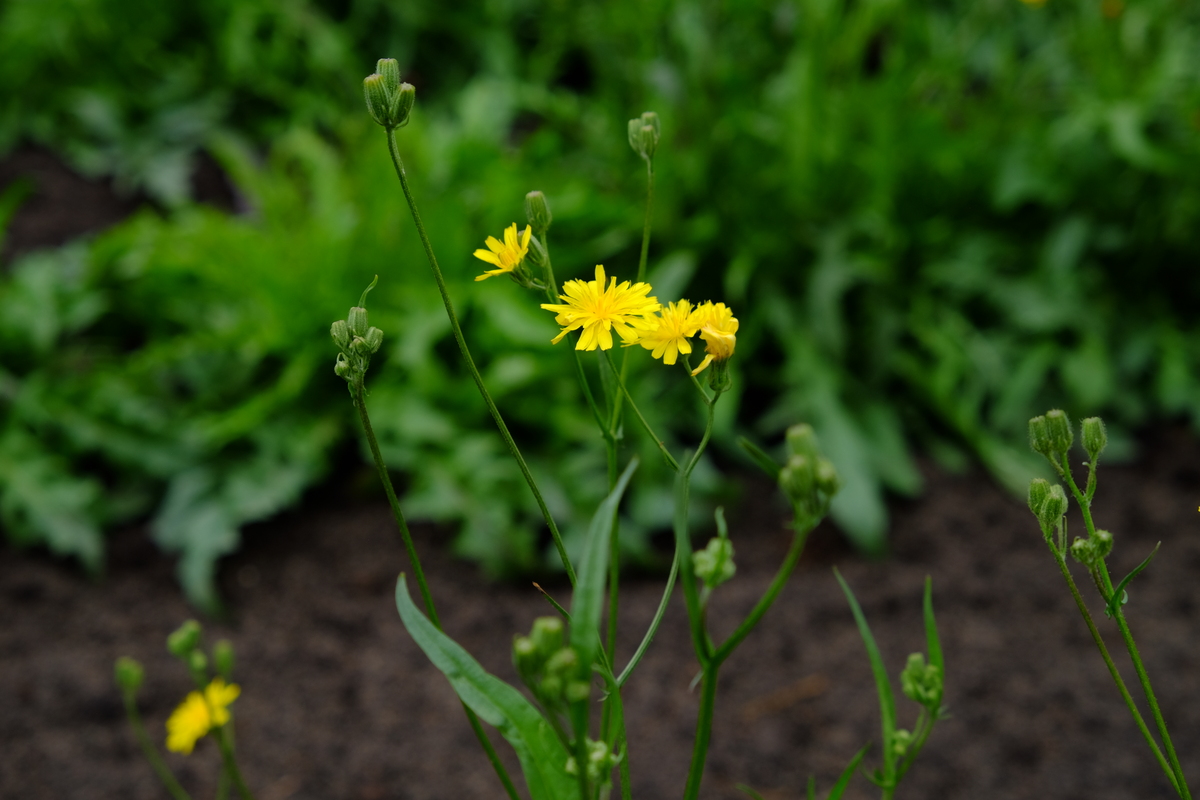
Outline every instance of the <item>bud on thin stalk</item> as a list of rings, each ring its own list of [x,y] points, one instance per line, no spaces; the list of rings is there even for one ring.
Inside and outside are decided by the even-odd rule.
[[[1091,417],[1083,420],[1081,424],[1081,436],[1085,450],[1093,467],[1095,462],[1107,445],[1107,436],[1105,424],[1100,417]]]
[[[1069,418],[1065,412],[1059,409],[1055,409],[1048,412],[1045,416],[1051,450],[1064,455],[1069,452],[1074,440],[1074,435]]]
[[[552,215],[544,194],[540,191],[534,190],[526,194],[525,201],[525,209],[528,222],[536,235],[541,236],[546,233],[552,222]]]

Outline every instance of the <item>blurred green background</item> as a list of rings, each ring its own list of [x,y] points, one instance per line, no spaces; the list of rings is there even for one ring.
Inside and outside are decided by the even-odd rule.
[[[0,525],[17,545],[41,544],[101,570],[105,530],[139,518],[179,561],[181,582],[196,603],[214,605],[214,563],[240,545],[240,527],[294,504],[305,489],[361,461],[357,429],[326,332],[378,272],[370,313],[388,337],[369,377],[371,413],[413,516],[454,524],[458,551],[503,576],[546,564],[542,524],[458,357],[388,159],[383,135],[363,111],[360,82],[381,55],[396,57],[419,96],[413,123],[399,134],[424,217],[484,372],[566,529],[576,529],[603,490],[602,448],[575,387],[569,352],[547,344],[557,329],[533,297],[503,279],[475,285],[472,250],[521,216],[525,191],[545,190],[556,218],[550,236],[559,279],[589,275],[596,262],[625,277],[636,269],[645,175],[625,139],[625,120],[651,108],[663,117],[650,270],[658,297],[725,300],[741,320],[733,396],[722,406],[715,464],[737,469],[737,433],[770,444],[793,421],[812,421],[845,481],[833,517],[863,551],[886,552],[886,494],[922,491],[912,454],[926,452],[953,469],[977,461],[1018,492],[1036,468],[1024,443],[1026,419],[1052,406],[1109,419],[1118,451],[1131,448],[1129,430],[1160,420],[1200,420],[1195,307],[1200,297],[1200,7],[1182,0],[943,0],[476,2],[317,0],[9,0],[0,7],[0,153],[31,142],[147,201],[142,212],[89,240],[20,257],[0,271]],[[691,399],[666,372],[634,357],[643,408],[680,444],[695,440]],[[628,554],[646,557],[650,533],[669,522],[668,479],[650,451],[645,481],[628,506]],[[243,212],[232,215],[192,201],[189,181],[201,152],[215,159],[235,186]],[[0,189],[0,224],[20,208],[31,187],[18,181]],[[712,499],[722,494],[714,463],[699,481]]]

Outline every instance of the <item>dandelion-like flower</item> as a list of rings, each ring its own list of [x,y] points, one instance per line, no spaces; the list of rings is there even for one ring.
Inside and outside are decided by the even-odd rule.
[[[726,360],[733,355],[736,344],[736,334],[739,324],[738,320],[732,315],[732,311],[723,303],[706,302],[696,307],[691,319],[698,325],[701,337],[706,343],[706,357],[692,373],[693,377],[703,370],[714,360]]]
[[[654,358],[661,358],[664,364],[675,365],[679,353],[688,354],[692,353],[692,346],[689,340],[699,329],[700,323],[693,318],[693,307],[688,300],[684,299],[670,304],[657,315],[647,318],[648,328],[638,331],[637,343],[651,351]]]
[[[472,254],[477,258],[490,264],[494,265],[495,269],[488,270],[483,274],[476,277],[475,281],[482,281],[492,276],[510,273],[518,267],[527,254],[532,230],[528,225],[523,232],[518,235],[516,223],[512,223],[504,232],[504,242],[490,236],[485,240],[488,249],[478,249]]]
[[[191,691],[185,699],[172,713],[166,723],[168,734],[165,747],[170,751],[185,754],[192,752],[197,741],[207,735],[211,729],[225,725],[231,717],[227,707],[240,695],[240,687],[235,684],[226,685],[222,678],[216,677],[205,687],[203,696],[199,691]]]
[[[643,282],[632,284],[628,281],[618,284],[615,277],[611,278],[606,288],[606,278],[603,266],[597,265],[593,281],[572,280],[565,283],[561,297],[565,304],[541,304],[541,308],[557,313],[556,322],[564,329],[551,342],[557,344],[570,330],[583,329],[575,350],[611,349],[613,345],[612,331],[615,330],[625,343],[636,343],[641,332],[652,325],[645,319],[654,315],[661,307],[656,298],[648,295],[651,286]]]

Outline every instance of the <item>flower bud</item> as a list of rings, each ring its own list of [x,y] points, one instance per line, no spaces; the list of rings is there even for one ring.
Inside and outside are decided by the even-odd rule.
[[[335,366],[335,374],[343,379],[350,380],[352,369],[351,365],[343,354],[339,354]]]
[[[392,127],[403,127],[408,124],[411,111],[415,103],[415,87],[410,83],[402,82],[394,95],[389,110]]]
[[[827,459],[818,457],[814,473],[816,488],[828,497],[835,495],[840,490],[840,477],[834,465]]]
[[[144,668],[140,663],[130,657],[119,657],[115,664],[115,680],[119,687],[126,693],[136,692],[142,684],[144,679]]]
[[[1096,530],[1092,538],[1095,558],[1100,559],[1106,558],[1111,552],[1113,548],[1113,537],[1111,533],[1105,530]]]
[[[235,663],[233,643],[226,639],[217,641],[213,648],[213,659],[214,665],[218,673],[227,680],[231,678]]]
[[[1044,502],[1050,490],[1050,482],[1043,478],[1036,478],[1031,481],[1028,492],[1028,506],[1035,516],[1040,516],[1040,512]]]
[[[643,158],[648,161],[653,158],[660,137],[661,127],[657,114],[653,112],[644,112],[640,117],[630,120],[628,124],[628,137],[631,148]]]
[[[569,647],[563,647],[551,655],[546,662],[545,669],[548,674],[555,675],[571,674],[578,671],[579,663],[578,655],[575,650]]]
[[[565,697],[568,702],[574,703],[586,701],[589,698],[591,690],[591,684],[585,681],[572,680],[566,684]]]
[[[542,661],[537,648],[532,638],[524,636],[518,636],[514,638],[512,653],[513,663],[523,681],[529,684],[537,673]]]
[[[547,252],[540,240],[536,237],[532,237],[529,242],[525,258],[518,269],[528,264],[540,269],[544,269],[549,260]]]
[[[345,349],[348,345],[350,341],[350,335],[347,323],[343,320],[339,320],[332,323],[330,331],[331,337],[341,349]]]
[[[545,195],[540,191],[534,190],[526,194],[525,201],[525,209],[528,222],[536,235],[540,236],[545,234],[552,222],[552,216]]]
[[[1100,417],[1091,417],[1083,420],[1081,424],[1082,440],[1085,449],[1093,465],[1107,445],[1107,436],[1105,424]]]
[[[382,58],[377,61],[376,72],[380,77],[385,90],[390,94],[398,90],[400,86],[400,72],[398,61],[392,58]]]
[[[190,652],[187,659],[188,666],[195,675],[203,675],[208,665],[208,658],[201,650],[195,649]]]
[[[389,92],[384,78],[378,74],[373,74],[364,78],[363,85],[365,104],[370,115],[379,125],[390,128],[390,110],[392,105],[393,93]]]
[[[820,454],[817,437],[811,425],[805,423],[789,426],[786,436],[786,442],[789,455],[803,455],[812,458],[817,458]]]
[[[896,758],[902,758],[907,752],[913,741],[913,736],[911,732],[905,729],[896,729],[893,734],[892,746],[893,752]]]
[[[350,332],[353,336],[361,337],[365,335],[369,326],[368,323],[368,314],[365,308],[359,307],[354,307],[349,310],[347,321],[347,325]]]
[[[1095,564],[1095,549],[1093,544],[1090,540],[1077,537],[1072,544],[1070,548],[1071,555],[1080,563],[1084,565],[1090,569]]]
[[[369,327],[364,338],[365,342],[368,347],[371,354],[376,353],[380,348],[382,344],[384,336],[383,332],[379,329],[375,327]]]
[[[179,658],[187,659],[199,644],[201,633],[201,626],[194,620],[188,620],[167,637],[167,648],[169,652]]]
[[[728,364],[728,359],[722,359],[718,358],[711,362],[711,367],[708,371],[708,385],[717,395],[729,390],[732,386],[732,379],[729,373]]]
[[[936,665],[925,663],[924,654],[914,653],[909,655],[905,669],[901,673],[900,678],[902,690],[906,697],[928,708],[940,704],[943,688],[941,672]]]
[[[708,589],[713,589],[732,578],[737,570],[733,560],[734,552],[732,544],[728,538],[712,538],[708,543],[705,549],[692,553],[693,569],[696,577],[701,580]]]
[[[790,457],[787,463],[780,472],[779,479],[780,486],[788,497],[794,502],[802,502],[811,499],[815,485],[815,475],[812,460],[809,456],[797,454]]]
[[[1045,456],[1049,455],[1051,447],[1048,424],[1045,415],[1039,415],[1029,420],[1029,435],[1031,448],[1036,452]]]
[[[543,658],[548,657],[563,648],[564,634],[563,621],[558,617],[546,616],[535,619],[529,638]]]
[[[1061,485],[1056,484],[1049,487],[1046,496],[1038,513],[1038,519],[1043,528],[1048,529],[1057,525],[1067,511],[1068,501],[1064,491]]]
[[[1054,452],[1065,454],[1069,452],[1072,444],[1074,435],[1069,418],[1065,412],[1059,409],[1049,411],[1045,414],[1051,449]]]

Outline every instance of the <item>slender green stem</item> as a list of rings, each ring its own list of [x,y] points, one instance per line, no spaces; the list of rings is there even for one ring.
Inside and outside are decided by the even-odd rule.
[[[218,745],[223,760],[224,766],[243,800],[254,800],[254,796],[244,781],[234,756],[233,749],[224,725],[213,728],[213,735]]]
[[[129,691],[124,691],[125,709],[136,739],[150,765],[170,795],[176,800],[191,800],[190,796],[180,784],[152,742],[143,724],[136,705],[136,700],[133,693]]]
[[[429,618],[440,631],[441,626],[416,548],[393,486],[388,470],[382,456],[366,407],[363,380],[360,375],[354,383],[352,389],[353,403],[358,414],[381,481],[383,485],[405,548]]]
[[[363,383],[361,377],[353,385],[353,399],[381,480],[404,544],[430,620],[439,631],[442,627],[412,537],[398,500],[387,468],[382,456],[366,407]],[[474,712],[463,703],[463,709],[475,734],[511,800],[519,800],[516,789]]]
[[[652,159],[646,159],[647,177],[647,187],[643,231],[637,277],[638,282],[644,281],[648,258],[648,250],[650,242],[652,211],[654,192],[654,176]]]
[[[1168,774],[1173,776],[1177,792],[1184,800],[1191,800],[1191,795],[1160,707],[1122,608],[1118,605],[1114,617],[1130,657],[1159,732],[1170,766]],[[1063,455],[1060,470],[1079,504],[1090,539],[1095,535],[1095,528],[1090,509],[1091,495],[1080,490],[1073,477],[1067,457]],[[1105,603],[1111,602],[1114,589],[1105,562],[1101,559],[1093,575]],[[1093,495],[1095,490],[1094,479],[1089,478],[1089,490]]]
[[[681,560],[679,547],[677,542],[675,556],[673,560],[659,605],[643,639],[626,666],[616,680],[617,686],[623,686],[635,669],[649,647],[664,617],[679,569]]]
[[[557,526],[531,472],[489,392],[472,357],[453,307],[446,284],[420,217],[407,178],[398,147],[394,129],[388,128],[387,135],[390,155],[416,227],[434,276],[461,355],[489,411],[531,491],[548,527],[571,584],[575,585],[576,577]]]
[[[1051,550],[1081,614],[1114,682],[1131,713],[1138,728],[1153,753],[1161,768],[1167,776],[1175,789],[1179,793],[1178,782],[1147,726],[1106,646],[1102,637],[1071,574],[1065,559],[1061,553]]]
[[[628,401],[630,406],[634,411],[643,428],[655,443],[667,462],[676,472],[680,471],[680,466],[661,439],[656,434],[635,403],[611,358],[607,350],[602,351],[604,358],[617,380],[622,393]]]
[[[918,718],[917,724],[914,728],[914,738],[908,748],[903,761],[897,768],[894,783],[896,787],[915,761],[933,728],[934,718],[923,708]]]
[[[684,800],[697,800],[710,741],[716,692],[717,675],[720,664],[715,659],[704,665],[703,671],[702,687],[692,759],[690,764],[684,796]]]

